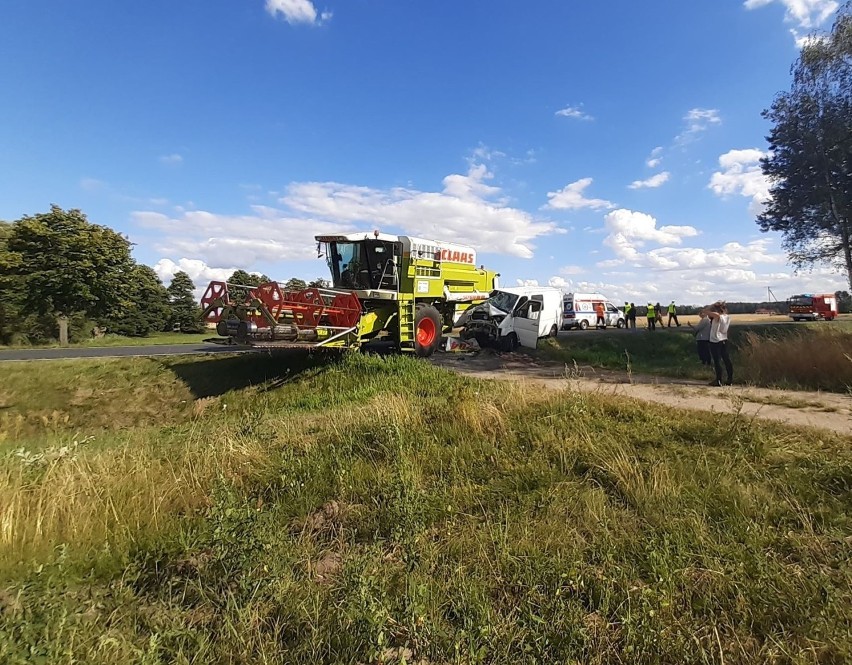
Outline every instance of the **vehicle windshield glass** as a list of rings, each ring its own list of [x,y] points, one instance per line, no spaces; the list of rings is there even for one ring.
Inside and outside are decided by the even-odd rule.
[[[518,299],[518,295],[501,291],[493,291],[487,302],[494,307],[508,314],[512,312]]]
[[[804,296],[799,296],[791,298],[790,303],[791,305],[800,306],[808,306],[812,305],[812,298]]]
[[[398,273],[397,268],[400,252],[400,243],[375,240],[367,240],[358,242],[333,242],[328,245],[327,260],[332,276],[333,287],[355,289],[381,289],[398,290]]]

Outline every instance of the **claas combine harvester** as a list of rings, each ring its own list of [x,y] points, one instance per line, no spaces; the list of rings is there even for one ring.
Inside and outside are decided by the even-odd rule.
[[[306,347],[356,348],[366,341],[381,338],[395,343],[400,350],[428,357],[438,348],[443,332],[449,331],[465,309],[488,298],[491,291],[497,288],[498,274],[476,266],[476,253],[471,247],[410,237],[382,234],[377,231],[371,234],[322,235],[316,237],[319,257],[325,257],[331,273],[331,287],[288,291],[275,281],[251,288],[246,297],[235,303],[230,294],[244,291],[219,280],[210,283],[201,301],[205,321],[215,324],[219,339],[211,341],[269,348]]]

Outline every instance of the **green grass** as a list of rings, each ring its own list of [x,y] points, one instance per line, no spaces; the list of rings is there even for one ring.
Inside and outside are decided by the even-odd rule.
[[[409,358],[347,355],[112,361],[14,365],[8,379],[42,406],[69,414],[67,419],[14,435],[0,458],[0,663],[370,663],[409,662],[440,663],[843,663],[852,660],[852,542],[852,440],[716,414],[685,413],[609,397],[470,380]],[[47,368],[55,368],[57,387],[70,378],[124,393],[129,385],[145,386],[107,425],[95,414],[114,400],[94,394],[90,405],[76,410],[60,389],[35,397]],[[145,392],[157,408],[145,412]]]
[[[119,335],[106,335],[102,337],[89,339],[79,343],[71,344],[72,347],[106,347],[129,346],[143,346],[163,344],[197,344],[208,338],[216,336],[214,331],[207,331],[202,333],[174,333],[168,332],[154,333],[146,337],[127,337]],[[55,342],[50,344],[40,345],[36,348],[58,348],[59,344]],[[23,348],[33,348],[28,346],[8,346],[0,345],[0,349]]]
[[[729,346],[737,382],[761,386],[847,392],[852,384],[852,322],[789,323],[756,326],[744,325],[731,326]],[[695,379],[712,379],[712,369],[703,367],[698,360],[694,338],[687,327],[649,332],[643,329],[623,334],[597,335],[569,335],[539,344],[541,356],[561,362],[636,373]]]

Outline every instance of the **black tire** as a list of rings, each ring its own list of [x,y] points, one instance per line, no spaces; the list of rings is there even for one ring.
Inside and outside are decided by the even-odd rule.
[[[625,320],[621,318],[619,318],[617,322],[617,328],[621,329],[625,327]]]
[[[516,333],[512,332],[509,335],[502,339],[502,350],[508,352],[514,351],[519,348],[520,344]]]
[[[555,325],[553,325],[550,331],[549,336],[550,337],[555,339],[558,335],[558,327]]]
[[[430,305],[418,305],[415,317],[414,328],[414,346],[416,355],[423,358],[431,356],[437,349],[440,344],[442,336],[442,318],[437,309]]]
[[[584,330],[584,331],[588,329],[589,325],[588,321],[584,319],[580,321],[578,325],[579,329]]]

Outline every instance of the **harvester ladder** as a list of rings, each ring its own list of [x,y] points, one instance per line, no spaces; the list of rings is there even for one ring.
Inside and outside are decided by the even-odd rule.
[[[415,318],[415,301],[413,295],[404,294],[400,293],[399,298],[399,345],[401,350],[413,350],[414,346],[415,332],[414,328]]]

